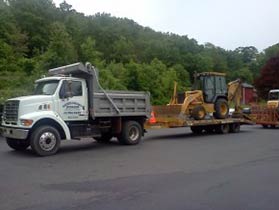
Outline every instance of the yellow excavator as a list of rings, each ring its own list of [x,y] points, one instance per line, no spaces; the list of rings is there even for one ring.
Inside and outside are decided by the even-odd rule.
[[[180,115],[184,115],[189,116],[197,120],[203,120],[208,113],[213,113],[213,116],[217,119],[224,119],[228,117],[229,111],[229,103],[233,102],[235,106],[235,113],[240,113],[241,91],[241,80],[239,79],[226,84],[226,74],[217,72],[204,72],[202,73],[195,73],[194,78],[194,83],[192,91],[186,91],[184,97],[183,103],[179,103],[178,99],[177,90],[177,83],[175,82],[173,95],[169,104],[170,105],[181,105],[181,110]]]

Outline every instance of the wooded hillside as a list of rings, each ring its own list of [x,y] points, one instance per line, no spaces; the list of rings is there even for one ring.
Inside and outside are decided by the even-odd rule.
[[[180,91],[185,90],[191,85],[191,81],[194,71],[213,71],[226,72],[229,80],[240,78],[250,83],[258,76],[260,68],[265,64],[267,60],[279,52],[279,44],[275,45],[260,53],[254,46],[240,47],[234,50],[226,50],[209,43],[201,45],[194,39],[170,33],[157,32],[147,27],[143,27],[130,19],[113,17],[108,14],[98,14],[87,16],[74,10],[71,5],[65,2],[56,7],[54,3],[50,0],[0,0],[0,103],[10,97],[31,93],[34,80],[47,73],[47,69],[80,61],[89,61],[100,70],[101,83],[105,89],[122,89],[150,91],[152,96],[152,102],[156,104],[168,103],[173,86],[174,81],[178,82]]]

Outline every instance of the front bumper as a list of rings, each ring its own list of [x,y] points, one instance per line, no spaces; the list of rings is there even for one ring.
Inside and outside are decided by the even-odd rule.
[[[30,130],[19,128],[4,127],[0,127],[0,132],[2,135],[3,136],[7,138],[20,139],[27,139],[29,131]]]

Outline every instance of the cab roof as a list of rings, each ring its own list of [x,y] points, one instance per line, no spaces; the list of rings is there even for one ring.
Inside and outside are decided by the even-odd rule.
[[[274,89],[269,91],[270,93],[279,92],[279,89]]]
[[[47,81],[54,80],[60,80],[65,79],[63,80],[68,79],[80,79],[80,78],[65,76],[47,76],[49,77],[44,77],[35,81],[36,83],[39,82]]]
[[[200,72],[202,73],[197,73],[197,77],[202,76],[221,76],[225,77],[227,75],[225,73],[215,72]]]

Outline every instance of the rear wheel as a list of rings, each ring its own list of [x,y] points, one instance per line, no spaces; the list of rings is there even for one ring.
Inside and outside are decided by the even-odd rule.
[[[200,105],[199,105],[195,107],[194,107],[191,113],[192,117],[196,120],[200,120],[204,119],[206,115],[206,111],[204,107]]]
[[[229,133],[230,129],[230,128],[229,124],[219,124],[221,125],[217,125],[216,128],[217,133],[221,134],[225,134]]]
[[[142,126],[136,121],[127,121],[123,123],[123,125],[121,133],[118,137],[118,141],[122,144],[127,145],[135,145],[139,143],[141,139],[143,131]]]
[[[218,99],[215,103],[214,108],[215,108],[214,117],[218,119],[224,119],[228,117],[229,112],[229,108],[228,103],[226,99],[220,98],[222,99]]]
[[[59,133],[56,128],[55,128],[51,126],[41,126],[37,128],[33,131],[33,132],[30,139],[30,142],[32,150],[38,155],[41,156],[47,156],[55,154],[58,150],[60,146],[61,138]]]
[[[30,145],[29,141],[27,140],[14,139],[10,138],[6,138],[6,141],[9,147],[17,151],[23,151],[27,149]]]

